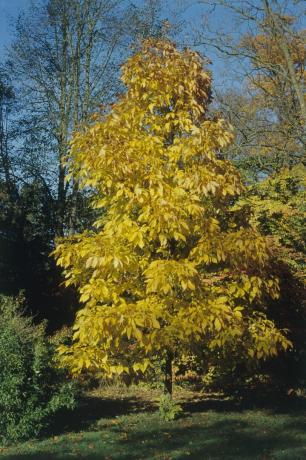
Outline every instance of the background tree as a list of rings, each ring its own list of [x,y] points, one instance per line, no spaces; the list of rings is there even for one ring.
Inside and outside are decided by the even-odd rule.
[[[3,66],[0,103],[1,125],[0,131],[1,151],[1,163],[0,167],[2,196],[1,211],[2,252],[0,257],[2,293],[14,295],[23,289],[30,309],[36,320],[46,318],[50,321],[50,328],[54,329],[71,320],[71,313],[78,303],[72,292],[64,294],[60,286],[60,272],[48,255],[53,248],[55,236],[83,229],[91,225],[94,213],[88,206],[88,192],[79,190],[77,182],[64,182],[66,167],[62,159],[67,155],[67,144],[74,130],[80,125],[87,122],[92,111],[102,104],[111,101],[120,87],[118,72],[122,58],[131,52],[131,45],[147,34],[157,35],[166,32],[160,16],[159,0],[143,1],[137,8],[128,2],[96,0],[83,0],[63,1],[51,0],[42,2],[35,2],[33,8],[19,17],[16,26],[15,40],[9,54],[9,62]]]
[[[145,370],[155,356],[165,357],[165,387],[167,392],[172,392],[172,362],[183,353],[187,353],[204,344],[211,350],[240,345],[250,357],[260,358],[277,354],[279,349],[288,347],[289,341],[266,316],[266,298],[278,296],[278,283],[271,270],[269,259],[269,242],[250,225],[247,209],[235,211],[231,205],[244,189],[239,176],[232,164],[220,158],[219,152],[233,139],[222,120],[208,118],[207,112],[211,91],[211,77],[203,68],[203,62],[198,54],[187,49],[181,52],[170,42],[149,40],[122,68],[122,79],[127,88],[126,92],[99,121],[73,137],[71,152],[71,173],[82,187],[93,187],[97,193],[93,204],[100,213],[94,229],[61,241],[54,252],[59,265],[65,268],[66,285],[77,285],[84,306],[77,315],[73,346],[61,348],[62,359],[75,373],[85,369],[102,371],[108,374]]]
[[[64,183],[65,171],[63,159],[67,153],[67,147],[70,136],[80,123],[86,121],[90,113],[100,105],[111,100],[119,89],[117,74],[122,57],[127,54],[131,40],[139,33],[152,33],[157,26],[155,17],[151,17],[152,29],[141,30],[141,13],[137,9],[132,13],[129,5],[125,8],[121,1],[89,0],[51,0],[43,4],[35,4],[31,11],[19,18],[16,28],[16,38],[10,55],[12,70],[22,96],[24,115],[22,122],[24,145],[23,143],[22,167],[31,177],[43,179],[48,187],[53,200],[55,231],[57,235],[63,235],[64,231],[76,231],[80,222],[76,219],[84,211],[76,183]],[[137,21],[129,23],[130,30],[128,32],[128,20],[137,17]]]
[[[293,344],[293,352],[269,363],[269,367],[264,367],[264,372],[272,378],[274,385],[286,385],[292,387],[304,386],[306,379],[305,359],[306,353],[305,335],[306,327],[305,282],[305,249],[306,245],[305,220],[305,166],[298,164],[291,168],[285,168],[249,188],[245,196],[241,198],[240,205],[249,207],[253,213],[253,218],[263,235],[272,236],[279,242],[273,256],[273,264],[280,280],[280,288],[281,294],[280,298],[271,304],[271,315],[277,323],[282,325],[290,330],[290,339]]]
[[[234,62],[238,64],[233,76],[236,90],[217,91],[216,97],[220,110],[229,118],[237,133],[236,141],[230,150],[230,155],[245,172],[249,178],[256,179],[279,170],[283,167],[289,167],[301,161],[305,150],[305,106],[304,102],[305,56],[305,31],[301,29],[287,2],[280,1],[272,2],[264,0],[260,2],[248,2],[220,0],[215,2],[205,1],[200,2],[207,7],[208,21],[214,23],[212,15],[209,15],[208,6],[216,6],[215,14],[220,14],[220,9],[231,18],[232,30],[212,30],[209,26],[197,36],[197,41],[215,49],[225,58],[229,69]],[[240,81],[240,88],[236,84]]]
[[[305,296],[305,236],[302,223],[305,215],[304,200],[305,116],[304,88],[305,82],[305,34],[300,21],[304,9],[303,2],[269,1],[249,2],[220,0],[212,2],[203,0],[202,4],[207,15],[207,27],[198,34],[199,41],[218,51],[229,69],[228,76],[234,63],[238,63],[232,75],[231,89],[216,91],[216,106],[233,125],[236,136],[235,141],[225,153],[238,167],[247,183],[251,186],[241,201],[251,209],[262,233],[277,238],[280,244],[274,255],[274,266],[279,275],[282,294],[280,300],[271,303],[271,314],[275,321],[288,327],[292,332],[290,337],[294,344],[294,351],[284,360],[270,361],[264,372],[276,371],[278,383],[282,381],[292,385],[302,385],[305,380],[305,304],[303,300]],[[219,15],[223,13],[229,17],[228,28],[213,29],[213,15]]]

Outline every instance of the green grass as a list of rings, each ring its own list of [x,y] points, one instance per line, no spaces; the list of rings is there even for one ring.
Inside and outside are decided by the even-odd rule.
[[[306,459],[306,399],[290,399],[280,402],[270,401],[263,403],[239,402],[229,399],[218,397],[203,398],[200,394],[187,392],[178,394],[178,399],[185,400],[183,416],[174,422],[161,422],[156,411],[156,393],[139,390],[136,395],[134,390],[123,394],[121,389],[113,391],[104,391],[102,396],[96,393],[84,399],[79,409],[69,415],[62,413],[57,422],[52,434],[42,439],[0,449],[0,458],[4,460],[35,460],[76,459],[99,460],[158,459],[241,460]]]

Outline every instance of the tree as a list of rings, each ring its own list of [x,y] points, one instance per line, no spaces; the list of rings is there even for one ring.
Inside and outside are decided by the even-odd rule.
[[[23,173],[35,178],[42,177],[45,181],[52,197],[56,234],[62,234],[72,226],[73,215],[72,208],[69,204],[76,201],[76,185],[64,184],[65,170],[62,164],[62,158],[66,154],[70,133],[92,109],[94,94],[99,93],[99,101],[103,100],[102,92],[107,90],[109,75],[112,71],[111,50],[115,43],[114,31],[109,32],[109,40],[105,43],[103,29],[106,27],[116,3],[102,0],[80,0],[66,1],[50,0],[43,5],[35,3],[29,12],[19,17],[16,26],[16,37],[10,53],[10,60],[17,87],[22,95],[22,119],[20,125],[23,131]],[[100,57],[97,63],[97,52],[101,46]]]
[[[303,112],[303,107],[299,103],[299,91],[302,87],[304,76],[305,46],[305,31],[295,32],[292,26],[294,19],[289,17],[279,18],[284,27],[282,34],[270,24],[274,17],[271,12],[264,21],[260,31],[257,35],[248,34],[243,37],[239,45],[241,49],[250,56],[251,70],[247,80],[249,97],[245,107],[249,118],[252,117],[253,122],[240,127],[241,119],[235,117],[235,125],[245,134],[244,139],[249,140],[244,157],[244,164],[250,164],[253,160],[254,168],[265,174],[272,174],[286,167],[291,167],[301,161],[305,148],[305,122]],[[290,73],[281,47],[284,37],[294,72],[294,78]]]
[[[221,89],[217,94],[218,107],[233,126],[236,134],[235,142],[226,150],[226,157],[232,159],[250,186],[241,202],[248,205],[252,210],[259,229],[263,234],[278,239],[279,245],[273,256],[274,264],[280,280],[281,298],[271,304],[270,315],[277,323],[291,330],[290,338],[293,343],[293,351],[288,356],[274,359],[265,367],[269,374],[274,367],[279,381],[302,386],[305,381],[305,266],[305,233],[304,229],[305,209],[305,198],[304,187],[305,170],[303,166],[305,151],[305,104],[304,100],[305,66],[305,31],[300,20],[304,11],[304,3],[299,1],[291,2],[280,0],[271,1],[267,0],[255,1],[201,0],[203,4],[216,7],[213,12],[217,17],[220,13],[230,15],[228,33],[222,28],[209,33],[206,27],[201,33],[203,42],[217,49],[226,60],[227,67],[236,60],[235,75],[242,78],[243,83],[240,88],[225,91]],[[211,15],[208,20],[214,25]]]
[[[288,356],[277,358],[269,370],[277,374],[278,382],[284,382],[292,387],[304,385],[306,373],[305,364],[306,305],[305,300],[305,262],[306,258],[305,205],[306,201],[305,184],[305,166],[299,164],[290,169],[286,168],[250,187],[247,192],[239,201],[240,206],[249,206],[253,212],[253,218],[262,234],[273,237],[280,242],[273,255],[274,263],[280,281],[281,297],[272,303],[270,311],[271,317],[284,327],[290,329],[290,337],[293,347],[292,351]]]
[[[303,278],[305,269],[305,249],[306,235],[304,223],[305,215],[305,179],[306,175],[305,166],[301,165],[297,165],[291,169],[282,169],[279,173],[269,177],[250,188],[240,202],[242,206],[246,204],[252,208],[253,212],[253,218],[260,229],[262,234],[268,235],[272,235],[279,240],[281,247],[278,252],[281,260],[291,266],[292,270],[299,273],[299,277]]]
[[[199,55],[187,49],[181,52],[169,41],[149,40],[144,42],[142,49],[131,57],[122,68],[122,80],[128,89],[112,107],[86,129],[76,134],[72,140],[70,172],[84,188],[94,188],[95,194],[93,205],[100,213],[94,229],[59,241],[54,252],[58,264],[65,269],[66,285],[77,285],[83,305],[76,318],[73,346],[60,348],[63,363],[77,373],[84,369],[97,370],[106,374],[145,371],[155,356],[165,357],[165,387],[167,392],[172,392],[172,362],[178,356],[204,344],[212,350],[239,343],[250,357],[262,358],[277,353],[280,348],[288,348],[289,343],[284,334],[266,317],[266,297],[278,297],[278,281],[270,271],[269,257],[270,243],[251,226],[247,209],[234,211],[231,206],[244,188],[238,172],[230,162],[221,159],[220,151],[231,142],[232,136],[222,119],[208,119],[207,112],[211,90],[211,77],[202,67],[203,63]]]
[[[59,296],[60,271],[49,255],[52,249],[56,223],[54,217],[54,201],[46,182],[41,176],[26,174],[30,169],[30,161],[27,167],[28,171],[24,170],[20,161],[20,130],[17,122],[19,102],[13,90],[13,83],[8,74],[1,67],[0,72],[0,216],[0,292],[7,295],[18,295],[21,290],[27,299],[28,311],[34,315],[36,321],[44,319],[50,320],[48,325],[51,330],[65,322],[71,321],[71,311],[67,306],[75,303],[76,298],[71,302],[66,291],[64,295]],[[60,305],[62,299],[66,309]],[[35,161],[31,166],[35,169]]]
[[[1,181],[3,180],[7,194],[13,199],[14,189],[11,166],[11,159],[9,153],[10,134],[11,134],[9,119],[9,114],[15,102],[15,95],[8,79],[4,72],[0,70],[0,175]]]
[[[79,190],[77,182],[64,183],[66,168],[62,160],[68,151],[67,146],[72,133],[99,105],[113,99],[121,84],[118,78],[118,69],[123,56],[131,53],[130,45],[147,34],[162,34],[164,29],[160,16],[159,0],[142,1],[138,7],[132,7],[130,2],[98,0],[46,0],[32,2],[31,9],[20,16],[16,23],[15,37],[6,65],[0,65],[0,197],[0,291],[8,295],[17,295],[20,290],[24,292],[28,307],[36,321],[47,318],[49,331],[71,322],[71,316],[77,304],[73,290],[65,290],[60,287],[60,270],[49,255],[54,246],[54,236],[81,230],[88,227],[94,219],[94,211],[88,207],[88,192]]]
[[[63,235],[68,232],[80,231],[82,227],[81,211],[85,208],[76,182],[64,182],[66,168],[63,161],[68,152],[68,143],[73,132],[81,123],[85,122],[93,111],[98,110],[98,106],[111,101],[120,88],[118,71],[122,58],[130,53],[129,47],[137,35],[153,34],[156,29],[162,32],[161,21],[159,17],[158,0],[143,3],[139,8],[132,8],[130,3],[117,0],[49,0],[41,4],[35,1],[29,12],[19,17],[16,26],[16,37],[10,51],[11,71],[15,78],[17,94],[20,94],[20,125],[23,135],[22,144],[21,167],[24,174],[36,180],[44,180],[48,188],[53,201],[54,221],[56,235]],[[148,20],[145,16],[148,6],[152,11]]]
[[[298,2],[290,9],[290,3],[280,0],[272,2],[265,0],[258,2],[249,2],[220,0],[215,1],[201,0],[202,4],[218,6],[213,14],[227,14],[231,17],[232,30],[219,29],[212,32],[207,28],[199,34],[198,41],[212,47],[222,53],[223,59],[227,58],[226,64],[230,69],[236,59],[235,73],[236,79],[234,83],[237,88],[237,80],[242,81],[240,90],[218,91],[216,97],[220,109],[230,120],[237,134],[236,141],[230,150],[230,155],[249,176],[255,176],[256,180],[264,175],[272,174],[284,167],[291,167],[300,161],[305,152],[305,128],[306,116],[303,90],[305,75],[304,67],[305,57],[305,30],[299,28],[298,17]],[[214,23],[210,15],[209,20]]]

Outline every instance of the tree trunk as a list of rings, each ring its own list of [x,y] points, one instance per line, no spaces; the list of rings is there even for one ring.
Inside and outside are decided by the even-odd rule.
[[[172,365],[173,357],[172,355],[169,351],[166,356],[166,359],[164,373],[164,393],[168,395],[172,398],[173,382],[173,374]]]
[[[303,91],[297,79],[294,66],[286,40],[285,32],[281,24],[278,16],[274,14],[271,8],[269,0],[263,0],[265,12],[267,17],[270,21],[271,30],[275,37],[283,54],[286,63],[289,76],[299,104],[302,117],[305,125],[306,123],[306,108]]]

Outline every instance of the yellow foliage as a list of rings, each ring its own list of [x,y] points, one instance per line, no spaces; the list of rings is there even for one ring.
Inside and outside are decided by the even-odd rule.
[[[211,91],[211,76],[203,69],[200,55],[189,50],[179,51],[170,41],[144,41],[142,49],[130,58],[122,68],[122,79],[127,88],[126,93],[100,119],[83,131],[76,133],[71,142],[70,174],[85,188],[95,189],[94,204],[100,214],[94,229],[59,241],[54,252],[57,262],[64,270],[67,285],[77,285],[83,305],[76,318],[73,346],[60,348],[61,358],[76,373],[85,369],[97,369],[109,375],[132,371],[145,372],[153,357],[166,351],[176,355],[188,351],[194,343],[206,343],[212,349],[239,339],[251,350],[255,348],[257,357],[269,356],[280,348],[286,348],[289,344],[283,333],[262,315],[256,319],[252,313],[260,304],[263,297],[268,295],[277,296],[278,281],[269,274],[269,247],[266,240],[250,225],[248,217],[230,207],[244,189],[237,171],[231,163],[220,158],[218,152],[232,141],[232,134],[221,119],[210,120],[206,115]]]

